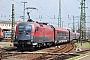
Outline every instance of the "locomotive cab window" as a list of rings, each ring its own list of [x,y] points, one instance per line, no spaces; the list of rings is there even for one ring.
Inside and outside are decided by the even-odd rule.
[[[23,32],[24,28],[24,26],[19,26],[18,28],[19,32]]]
[[[26,32],[31,32],[32,28],[32,26],[30,25],[25,27],[26,29],[25,28]]]

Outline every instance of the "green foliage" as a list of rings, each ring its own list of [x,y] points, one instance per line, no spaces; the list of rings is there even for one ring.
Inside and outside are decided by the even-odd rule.
[[[76,46],[80,48],[90,48],[90,43],[89,42],[85,42],[84,44],[83,42],[81,46],[81,43],[76,43]]]
[[[8,48],[8,46],[4,46],[3,48]]]

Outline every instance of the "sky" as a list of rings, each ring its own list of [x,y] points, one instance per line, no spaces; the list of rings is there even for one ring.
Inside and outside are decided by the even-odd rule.
[[[46,22],[52,25],[57,26],[58,26],[58,21],[59,7],[59,0],[0,0],[0,20],[11,20],[12,18],[11,19],[12,11],[12,4],[14,4],[14,8],[15,12],[14,11],[15,15],[15,20],[19,20],[23,21],[24,20],[20,17],[23,16],[24,6],[24,4],[21,2],[25,2],[23,1],[27,2],[25,5],[25,8],[29,7],[33,7],[37,9],[28,9],[30,10],[25,9],[25,20],[26,22],[28,18],[27,13],[28,12],[30,12],[30,18],[34,20],[34,21],[45,22]],[[80,4],[81,0],[61,0],[61,16],[62,26],[67,26],[72,28],[73,18],[74,15],[76,18],[75,19],[75,24],[76,28],[78,26],[77,22],[79,21],[80,17],[80,12],[81,14],[80,9]],[[90,19],[89,15],[90,17],[90,0],[86,0],[86,7],[89,7],[87,8],[86,9],[86,21],[89,22],[90,22],[89,19]],[[87,23],[87,25],[88,27],[90,23]],[[78,16],[78,18],[77,18],[76,16]]]

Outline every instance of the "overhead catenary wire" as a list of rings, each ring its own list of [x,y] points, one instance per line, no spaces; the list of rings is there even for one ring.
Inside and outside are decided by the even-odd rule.
[[[37,10],[38,12],[50,18],[51,20],[52,18],[53,17],[48,16],[48,15]],[[53,18],[55,19],[56,19],[58,18]]]
[[[2,10],[8,13],[11,13],[11,11],[6,9],[7,8],[3,7],[1,8],[0,9],[1,10]],[[20,15],[21,14],[15,13],[16,15]],[[4,9],[3,10],[3,8],[4,8]]]
[[[12,3],[8,0],[8,4],[6,1],[7,0],[3,1],[5,0],[0,0],[0,2],[5,3],[3,4],[8,5],[3,7],[8,7],[12,5],[9,3]]]
[[[14,0],[11,0],[18,4],[23,5],[23,4],[18,2]]]
[[[3,7],[7,8],[5,7],[8,7],[6,6],[11,7],[11,2],[10,1],[10,0],[7,1],[9,2],[9,6],[8,4],[8,3],[7,3],[3,0],[4,1],[0,0],[6,5],[8,5]],[[19,2],[12,0],[11,1],[15,1],[14,2],[19,4],[22,5],[24,5],[19,3]],[[22,9],[18,8],[15,6],[15,7],[20,10]]]
[[[62,9],[63,9],[67,15],[70,15],[68,11],[64,2],[63,1],[65,8],[65,10],[64,8],[61,4]],[[60,2],[58,0],[56,1]]]
[[[10,12],[11,7],[11,4],[10,6],[11,3],[9,0],[8,2],[10,2],[10,3],[10,4],[7,3],[3,1],[1,1],[5,4],[3,5],[1,5],[0,6],[1,7],[0,10],[1,10],[10,14],[11,14],[11,10]],[[20,17],[22,12],[21,11],[21,9],[18,9],[20,8],[15,6],[15,10],[16,10],[20,11],[21,13],[20,14],[16,12],[15,13],[15,17],[18,15]],[[10,7],[10,8],[10,9],[6,7],[7,6],[3,6],[6,5],[9,7]],[[15,2],[15,1],[14,0],[14,2]],[[18,3],[18,2],[17,1],[17,3]],[[5,16],[5,13],[4,14]]]
[[[85,3],[88,5],[88,10],[90,11],[89,5],[90,6],[88,2]]]
[[[48,9],[53,3],[55,0],[53,0],[49,5],[44,8],[47,8]],[[50,13],[50,12],[49,11],[49,13]],[[52,13],[51,12],[51,14],[52,14]]]
[[[31,1],[36,4],[39,8],[43,10],[43,11],[48,13],[52,15],[52,13],[43,8],[38,4],[32,0]],[[47,13],[45,13],[45,14],[46,14]]]
[[[14,0],[11,0],[14,2],[22,6],[23,6],[23,4]],[[18,11],[19,10],[22,14],[22,10],[18,7],[15,6],[15,9],[16,7]]]
[[[82,2],[80,0],[76,0],[79,1],[80,4]],[[85,3],[89,6],[88,2]],[[89,12],[90,10],[87,6],[86,8],[88,8]],[[90,0],[86,0],[89,1],[90,1]]]
[[[38,12],[42,14],[43,14],[48,17],[51,18],[51,17],[46,14],[42,13],[39,11]],[[20,3],[13,0],[11,1],[13,1],[21,5]],[[43,8],[39,6],[42,10]],[[33,2],[34,2],[34,1],[33,0]],[[49,13],[50,13],[50,12],[49,11]]]
[[[67,9],[66,5],[65,4],[64,0],[63,1],[63,3],[66,10],[65,10],[68,15],[70,15],[68,10]]]
[[[6,12],[11,13],[11,11],[6,8],[4,8],[0,10],[4,10]],[[22,5],[24,5],[14,0],[10,0],[18,4]],[[22,11],[15,6],[15,10],[19,10],[20,12]],[[21,13],[20,14],[16,12],[15,11],[15,15],[22,16],[20,15]],[[50,18],[51,18],[48,14],[44,13],[46,14],[42,13],[43,14],[49,17]],[[41,7],[40,8],[42,9],[46,11],[46,10]],[[50,13],[49,11],[48,13]],[[40,13],[40,12],[39,11],[39,13]],[[51,14],[52,16],[52,13]]]

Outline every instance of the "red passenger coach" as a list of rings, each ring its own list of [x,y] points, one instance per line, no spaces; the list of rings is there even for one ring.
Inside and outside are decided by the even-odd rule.
[[[55,34],[56,32],[55,37],[55,43],[58,43],[69,42],[70,38],[69,39],[70,33],[67,29],[59,28],[55,28]]]

